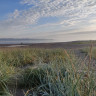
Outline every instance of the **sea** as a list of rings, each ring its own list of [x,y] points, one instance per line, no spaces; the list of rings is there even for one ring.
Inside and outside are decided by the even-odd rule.
[[[53,41],[54,40],[48,39],[19,39],[7,38],[8,39],[2,38],[4,39],[0,39],[0,44],[30,44],[34,43],[32,44],[37,43],[49,43]]]

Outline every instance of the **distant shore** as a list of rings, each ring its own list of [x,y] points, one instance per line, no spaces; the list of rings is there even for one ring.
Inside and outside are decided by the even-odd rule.
[[[59,48],[72,49],[77,48],[90,47],[91,43],[90,41],[74,41],[72,42],[62,42],[48,43],[33,43],[19,44],[0,44],[0,48],[4,48],[17,47],[26,47],[39,48]],[[93,41],[93,46],[96,46],[96,41]]]

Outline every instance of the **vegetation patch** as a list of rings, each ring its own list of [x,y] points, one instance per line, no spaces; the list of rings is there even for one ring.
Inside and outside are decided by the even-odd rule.
[[[42,49],[22,48],[14,48],[10,49],[6,48],[8,49],[0,49],[0,96],[15,96],[17,95],[13,92],[16,90],[20,89],[24,90],[22,91],[24,95],[22,96],[31,96],[29,95],[36,96],[95,96],[96,94],[96,74],[94,70],[88,70],[88,66],[83,66],[86,67],[85,70],[81,69],[80,70],[81,66],[80,64],[77,64],[77,60],[75,57],[75,56],[71,50],[69,51],[67,51],[63,49]],[[15,92],[18,93],[18,91]]]

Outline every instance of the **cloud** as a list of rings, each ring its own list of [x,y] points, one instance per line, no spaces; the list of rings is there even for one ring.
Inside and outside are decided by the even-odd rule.
[[[13,17],[13,19],[18,18],[18,17],[20,14],[20,12],[16,9],[11,15],[10,13],[10,17]]]
[[[89,26],[92,26],[89,24],[96,24],[95,22],[96,16],[96,0],[21,0],[21,2],[20,2],[22,5],[29,6],[28,9],[20,10],[15,9],[14,12],[9,14],[9,18],[6,20],[0,21],[0,29],[8,31],[7,30],[8,28],[9,32],[11,28],[12,29],[11,31],[15,29],[18,29],[22,34],[22,30],[23,32],[29,26],[32,26],[30,30],[35,29],[33,28],[34,24],[36,27],[34,28],[38,28],[36,24],[38,24],[38,23],[41,18],[54,17],[58,18],[58,22],[55,22],[42,25],[39,23],[38,27],[39,26],[42,26],[41,30],[42,32],[44,28],[42,27],[47,26],[45,27],[56,26],[53,28],[61,27],[57,29],[60,29],[62,27],[67,29],[71,27],[77,28],[77,27],[81,28],[81,26],[84,27],[84,26],[90,28]],[[53,31],[50,27],[50,30]]]
[[[89,23],[94,24],[96,24],[96,19],[93,19],[89,21]]]
[[[82,19],[87,18],[91,15],[95,15],[94,14],[96,15],[96,0],[22,0],[21,3],[22,4],[26,4],[24,5],[29,6],[30,4],[30,8],[26,10],[20,10],[22,11],[15,10],[11,15],[11,22],[17,22],[14,24],[32,24],[37,23],[40,18],[47,17],[59,17],[57,18],[63,17],[64,19],[64,23],[69,22],[70,22],[70,18],[71,20],[72,18],[74,23],[77,19]],[[9,21],[10,23],[10,20]],[[71,23],[72,25],[72,22]]]

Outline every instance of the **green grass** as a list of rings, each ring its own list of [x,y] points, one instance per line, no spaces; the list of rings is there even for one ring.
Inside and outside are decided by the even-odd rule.
[[[91,54],[94,59],[96,59],[96,47],[93,47],[91,51]],[[87,54],[90,55],[90,48],[84,48],[86,49],[82,49],[82,53],[83,52]]]
[[[74,53],[71,50],[67,51],[63,49],[45,49],[21,48],[6,48],[4,49],[0,49],[0,96],[13,96],[12,93],[13,95],[12,89],[26,89],[25,93],[25,96],[68,96],[96,96],[96,75],[95,71],[91,70],[89,73],[88,68],[88,67],[82,66],[83,67],[85,68],[85,70],[81,69],[81,66],[75,57]]]
[[[70,43],[75,44],[92,44],[90,43],[96,44],[96,40],[92,40],[86,41],[87,40],[83,41],[74,41]]]

